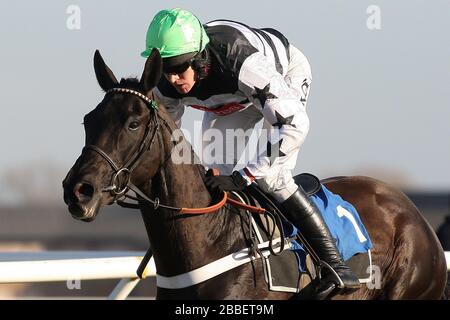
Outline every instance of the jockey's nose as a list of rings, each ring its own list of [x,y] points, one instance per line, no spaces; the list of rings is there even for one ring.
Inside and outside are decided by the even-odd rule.
[[[176,81],[179,80],[180,76],[179,78],[179,74],[178,74],[172,73],[174,74],[168,74],[167,77],[168,81],[172,84],[175,84]]]
[[[83,203],[88,202],[92,199],[94,192],[94,188],[90,183],[84,182],[78,182],[80,183],[76,183],[73,189],[73,193],[77,202],[79,202]]]

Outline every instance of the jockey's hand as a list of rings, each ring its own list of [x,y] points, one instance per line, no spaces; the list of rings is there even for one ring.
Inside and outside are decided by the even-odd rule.
[[[224,175],[214,176],[207,175],[205,179],[205,183],[209,190],[216,193],[220,193],[224,191],[241,191],[245,189],[247,185],[246,181],[239,172],[235,171],[232,175],[228,176]]]

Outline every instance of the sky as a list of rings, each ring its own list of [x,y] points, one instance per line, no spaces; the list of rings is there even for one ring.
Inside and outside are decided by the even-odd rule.
[[[25,167],[39,168],[50,164],[65,172],[71,167],[84,145],[83,116],[95,107],[103,96],[95,78],[92,55],[97,48],[117,77],[141,76],[145,60],[138,55],[144,48],[147,27],[154,15],[163,8],[182,7],[195,13],[202,22],[223,18],[240,21],[254,27],[273,27],[281,32],[309,58],[313,79],[307,108],[311,124],[309,134],[301,149],[295,173],[310,172],[322,178],[337,175],[362,174],[383,178],[406,179],[414,189],[426,191],[444,191],[450,189],[450,89],[450,1],[387,0],[379,1],[299,1],[235,1],[82,1],[18,0],[0,2],[0,138],[2,150],[0,158],[0,180],[5,173]],[[189,110],[182,121],[187,130],[193,129],[193,121],[202,119],[202,112]],[[0,191],[7,189],[3,180]]]

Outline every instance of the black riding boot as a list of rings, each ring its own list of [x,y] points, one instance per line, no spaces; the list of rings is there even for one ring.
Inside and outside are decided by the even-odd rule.
[[[360,284],[358,279],[351,270],[344,262],[336,246],[335,241],[330,232],[328,227],[324,221],[320,212],[316,205],[311,201],[300,185],[298,190],[286,200],[282,204],[286,211],[287,217],[306,239],[318,256],[322,260],[329,264],[339,276],[343,283],[346,291],[350,292],[359,288]],[[331,275],[330,272],[327,274],[323,274],[326,282]]]

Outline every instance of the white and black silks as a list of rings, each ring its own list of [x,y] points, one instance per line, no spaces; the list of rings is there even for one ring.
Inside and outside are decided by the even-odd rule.
[[[309,121],[306,111],[306,105],[312,79],[309,62],[302,52],[292,45],[288,41],[281,33],[273,29],[258,29],[249,27],[241,23],[227,20],[216,20],[206,24],[205,29],[210,39],[206,49],[211,60],[211,68],[206,78],[197,82],[190,92],[184,95],[179,94],[163,76],[155,92],[180,127],[184,108],[188,106],[206,111],[203,118],[202,131],[213,128],[222,131],[224,136],[227,129],[240,129],[244,132],[252,130],[260,120],[264,119],[261,139],[265,139],[264,150],[258,150],[255,156],[245,162],[244,168],[238,171],[249,181],[255,180],[261,188],[282,202],[295,192],[297,187],[292,177],[292,171],[295,167],[300,147],[305,139],[309,129]],[[218,168],[222,174],[231,174],[240,157],[242,150],[235,151],[235,146],[226,148],[230,139],[222,139],[223,161],[217,161],[217,157],[209,157],[207,152],[200,157],[205,166]],[[207,148],[210,141],[203,141],[203,149]]]

